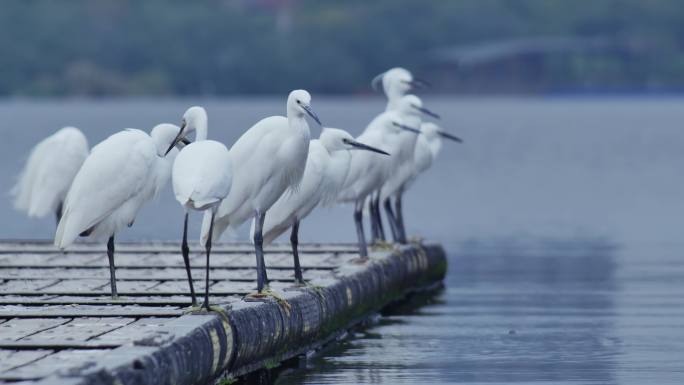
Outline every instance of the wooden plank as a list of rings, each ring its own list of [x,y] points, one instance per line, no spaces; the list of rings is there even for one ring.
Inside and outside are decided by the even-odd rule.
[[[69,349],[47,355],[39,359],[7,371],[0,373],[0,380],[12,381],[27,380],[37,380],[64,369],[77,366],[82,367],[90,364],[95,365],[98,358],[108,353],[109,349]]]
[[[44,279],[41,278],[32,280],[18,279],[7,280],[0,284],[0,295],[6,292],[15,291],[37,291],[43,288],[51,286],[59,282],[59,280],[53,279]]]
[[[18,318],[22,319],[35,318],[96,317],[174,317],[181,316],[185,311],[175,306],[158,307],[154,306],[126,305],[64,305],[44,306],[37,308],[33,306],[22,306],[2,305],[0,308],[0,318]]]
[[[23,241],[0,241],[0,253],[53,253],[62,253],[50,242],[38,242],[33,240],[29,242]],[[179,252],[180,244],[176,242],[124,243],[116,244],[116,251],[121,254],[130,253],[139,254],[149,252]],[[347,244],[341,243],[335,244],[303,243],[299,245],[301,253],[342,252],[357,252],[358,248],[355,244]],[[212,246],[212,254],[219,254],[254,253],[254,246],[249,243],[217,243]],[[69,253],[85,253],[100,252],[104,253],[106,249],[104,244],[96,243],[75,243],[65,251]],[[272,244],[265,248],[265,253],[276,252],[290,252],[291,248],[289,244]],[[196,242],[189,242],[190,250],[203,250],[203,247]]]
[[[111,317],[104,318],[100,317],[78,317],[60,325],[30,335],[20,339],[21,343],[26,345],[31,344],[38,346],[42,345],[47,346],[73,346],[73,344],[81,344],[92,338],[122,327],[135,321],[135,318]],[[0,347],[3,347],[4,342],[0,339]],[[27,322],[22,320],[21,323]]]
[[[0,325],[0,341],[16,341],[24,339],[47,330],[53,329],[70,321],[70,318],[52,318],[48,319],[44,318],[37,318],[28,320],[12,319]]]
[[[114,302],[110,296],[94,297],[65,296],[37,297],[25,298],[27,297],[10,297],[14,299],[5,299],[5,297],[0,297],[0,305],[16,305],[31,306],[35,307],[47,305],[118,305],[122,306],[135,305],[147,306],[151,307],[156,306],[171,306],[183,308],[187,307],[191,305],[191,298],[189,293],[163,297],[155,296],[151,296],[131,297],[121,296]],[[220,304],[226,304],[240,300],[245,295],[234,295],[214,296],[212,292],[210,296],[211,303]],[[203,298],[203,292],[197,292],[198,302]]]
[[[0,375],[10,370],[27,364],[42,358],[54,352],[53,351],[42,349],[23,351],[11,349],[0,349]]]

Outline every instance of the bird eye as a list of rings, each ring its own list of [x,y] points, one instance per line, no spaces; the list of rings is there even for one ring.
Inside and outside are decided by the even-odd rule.
[[[297,104],[301,104],[301,101],[300,100],[296,100]]]

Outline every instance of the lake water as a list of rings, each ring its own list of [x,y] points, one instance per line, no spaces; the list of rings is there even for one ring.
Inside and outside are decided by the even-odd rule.
[[[284,370],[275,381],[279,383],[550,383],[603,384],[684,383],[684,312],[684,184],[680,175],[684,159],[684,98],[568,98],[524,99],[498,98],[470,99],[427,97],[424,104],[443,115],[444,127],[466,140],[462,145],[447,143],[434,167],[419,180],[405,200],[409,232],[446,245],[451,264],[444,291],[414,299],[409,305],[388,310],[374,324],[304,363],[302,368]],[[230,144],[261,116],[283,113],[284,101],[277,98],[232,100],[16,101],[0,101],[0,117],[4,148],[0,153],[0,191],[9,191],[31,145],[64,124],[82,128],[93,144],[125,126],[148,129],[160,121],[177,122],[185,107],[199,102],[209,109],[210,136]],[[178,239],[183,215],[168,189],[142,211],[133,227],[121,233],[119,239]],[[358,134],[384,104],[380,98],[314,98],[313,105],[325,124]],[[317,211],[301,225],[301,240],[351,241],[355,235],[349,206]],[[8,196],[0,200],[0,238],[50,238],[55,230],[52,219],[28,220],[13,210]],[[230,237],[244,240],[246,229]],[[199,229],[199,215],[192,218],[193,228]]]

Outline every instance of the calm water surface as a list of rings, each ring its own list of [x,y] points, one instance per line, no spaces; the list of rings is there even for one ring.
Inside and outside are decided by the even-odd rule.
[[[278,383],[415,383],[684,384],[684,222],[684,184],[681,171],[684,164],[684,99],[668,98],[508,99],[463,99],[428,97],[425,105],[442,114],[445,127],[467,140],[463,145],[446,144],[438,162],[418,182],[406,197],[406,215],[410,231],[446,245],[451,266],[443,291],[386,312],[373,325],[305,362],[302,368],[285,370],[274,380]],[[160,121],[176,122],[187,105],[202,103],[209,109],[211,137],[230,143],[245,129],[265,115],[282,113],[284,102],[276,98],[239,100],[85,101],[52,102],[0,101],[0,121],[4,147],[0,154],[0,191],[9,191],[31,145],[60,126],[68,124],[82,127],[93,144],[125,126],[148,129]],[[133,227],[121,233],[119,239],[179,239],[183,214],[168,189],[142,211]],[[314,98],[314,106],[325,124],[359,133],[383,105],[382,99],[352,98]],[[301,240],[348,241],[355,237],[349,206],[319,211],[301,225]],[[50,238],[55,230],[51,219],[29,220],[13,211],[8,195],[0,201],[0,238]],[[248,228],[231,237],[243,240]],[[193,228],[199,229],[199,216],[193,217]]]

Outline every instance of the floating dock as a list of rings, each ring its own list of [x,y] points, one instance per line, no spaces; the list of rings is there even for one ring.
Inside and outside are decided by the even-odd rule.
[[[354,244],[304,244],[300,246],[300,258],[308,285],[300,288],[294,284],[290,245],[267,247],[265,255],[270,285],[280,298],[270,297],[261,301],[245,301],[245,295],[254,291],[256,284],[255,260],[252,246],[248,244],[216,244],[212,250],[210,281],[213,312],[192,312],[185,270],[177,242],[118,243],[116,253],[118,300],[110,298],[108,263],[104,245],[78,244],[61,253],[49,243],[0,241],[0,384],[22,381],[33,384],[87,385],[92,384],[209,384],[225,378],[234,378],[314,350],[344,334],[346,330],[410,292],[439,284],[445,275],[447,261],[443,250],[439,245],[417,244],[371,253],[369,262],[359,263]],[[204,255],[195,243],[190,249],[194,283],[200,302],[204,289]]]

